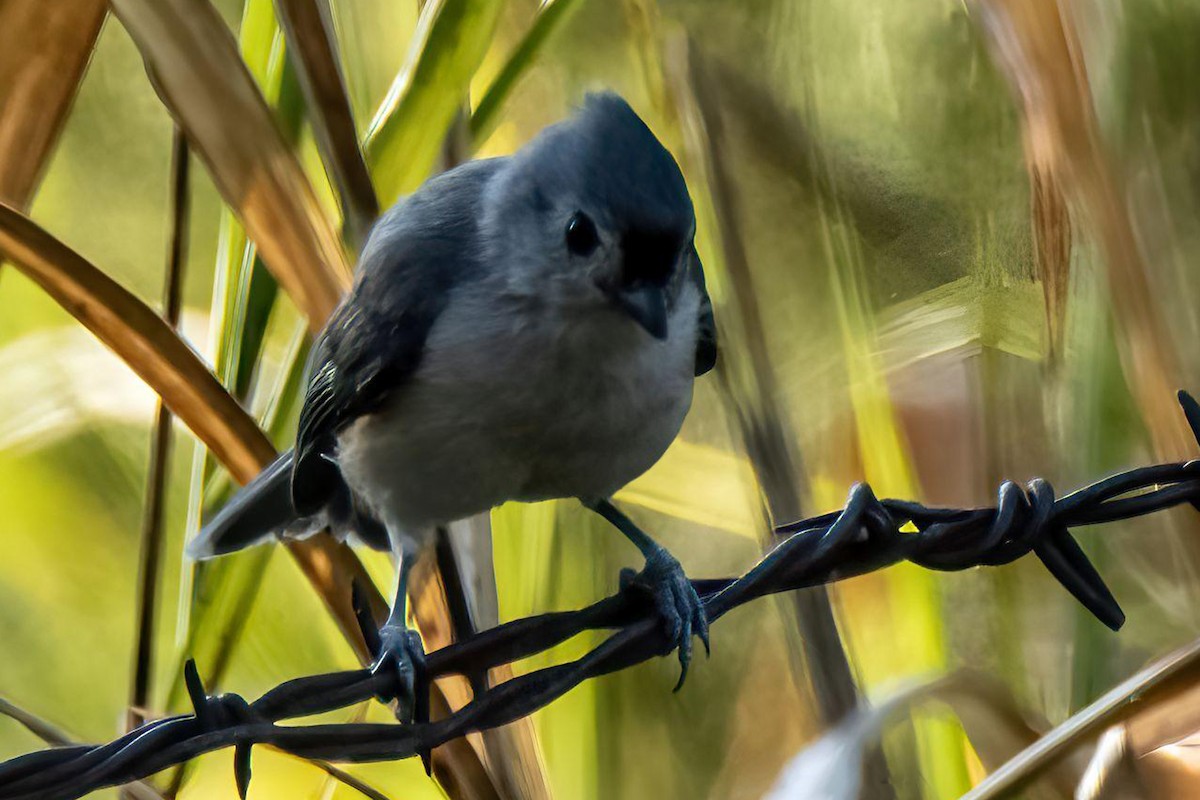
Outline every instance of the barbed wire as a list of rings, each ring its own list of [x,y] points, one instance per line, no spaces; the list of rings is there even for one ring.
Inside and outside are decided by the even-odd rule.
[[[287,680],[251,703],[237,694],[207,695],[194,662],[188,662],[184,677],[194,713],[152,721],[106,744],[60,747],[34,752],[0,763],[0,800],[69,800],[102,788],[141,779],[215,749],[235,747],[234,770],[239,791],[244,798],[251,778],[251,747],[261,743],[303,758],[348,762],[395,760],[419,755],[456,737],[506,724],[539,710],[580,683],[671,652],[674,642],[643,595],[628,584],[617,593],[581,610],[543,614],[506,623],[430,653],[425,662],[426,679],[456,674],[471,676],[545,651],[586,630],[613,630],[607,639],[578,660],[533,671],[480,691],[467,705],[443,719],[406,724],[340,723],[280,726],[282,721],[335,710],[393,693],[390,676],[360,669]],[[1103,623],[1115,631],[1125,622],[1121,608],[1070,532],[1072,528],[1139,516],[1182,504],[1200,502],[1200,461],[1152,465],[1117,474],[1057,499],[1049,483],[1037,478],[1024,487],[1004,481],[994,507],[970,509],[932,508],[908,500],[878,500],[866,483],[853,486],[844,509],[781,526],[782,541],[740,578],[693,580],[711,624],[736,607],[766,595],[833,582],[906,561],[937,571],[1006,564],[1033,552],[1058,582]],[[1178,400],[1200,445],[1200,404],[1182,391]],[[379,641],[368,611],[356,600],[366,642]],[[902,532],[910,523],[917,532]]]

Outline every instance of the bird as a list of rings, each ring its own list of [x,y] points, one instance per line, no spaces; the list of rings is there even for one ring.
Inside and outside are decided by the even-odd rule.
[[[512,155],[469,161],[431,178],[379,217],[366,240],[353,284],[313,343],[295,444],[236,494],[188,544],[188,555],[202,560],[282,537],[300,538],[327,529],[340,538],[393,553],[398,561],[396,591],[373,668],[394,676],[399,719],[410,721],[424,652],[419,635],[406,626],[408,572],[431,544],[438,527],[508,502],[575,498],[625,535],[645,557],[641,572],[622,571],[622,585],[632,584],[653,607],[678,654],[682,687],[696,637],[709,649],[708,622],[700,599],[677,559],[614,505],[611,496],[657,462],[678,434],[692,403],[694,380],[715,368],[718,331],[695,242],[696,218],[688,188],[676,160],[626,101],[613,92],[590,93],[567,118],[547,127]]]

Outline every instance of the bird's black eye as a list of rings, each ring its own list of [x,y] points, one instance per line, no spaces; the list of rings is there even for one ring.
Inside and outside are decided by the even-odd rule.
[[[598,234],[594,223],[584,212],[576,212],[569,221],[566,230],[566,242],[569,250],[575,255],[584,256],[590,255],[595,249],[599,243]]]

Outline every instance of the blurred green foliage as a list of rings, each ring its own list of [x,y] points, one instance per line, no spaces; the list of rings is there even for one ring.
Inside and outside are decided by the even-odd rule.
[[[1102,260],[1085,224],[1075,229],[1065,356],[1048,362],[1042,295],[1036,281],[1020,117],[967,5],[957,1],[661,0],[658,60],[648,58],[625,4],[578,1],[561,20],[488,125],[479,155],[505,154],[563,115],[587,88],[618,89],[677,150],[685,137],[676,120],[655,111],[661,75],[647,75],[647,63],[679,69],[671,48],[684,36],[707,63],[728,145],[716,155],[733,169],[755,290],[804,471],[807,511],[838,508],[851,481],[869,479],[879,493],[958,505],[988,502],[999,480],[1045,476],[1061,489],[1152,457],[1118,354],[1123,330],[1113,321]],[[150,393],[23,277],[3,268],[0,282],[0,464],[0,643],[0,692],[85,740],[110,739],[123,717],[133,646],[137,553],[151,415]],[[1082,539],[1129,613],[1125,632],[1110,636],[1032,563],[952,575],[901,568],[847,582],[834,589],[839,628],[867,695],[907,676],[963,665],[991,670],[1052,721],[1061,720],[1153,655],[1196,635],[1196,523],[1182,513],[1110,526]],[[535,716],[556,797],[758,797],[818,725],[806,700],[791,603],[772,599],[735,612],[713,631],[713,658],[697,662],[685,691],[672,695],[675,662],[667,658],[582,686]],[[1199,385],[1200,277],[1191,263],[1200,241],[1198,2],[1190,0],[1079,4],[1084,51],[1108,151],[1125,182],[1163,320],[1192,389]],[[32,211],[35,219],[147,301],[157,303],[164,274],[171,124],[126,33],[110,18]],[[261,415],[295,361],[296,309],[275,293],[202,169],[195,169],[183,331]],[[737,573],[761,552],[762,505],[717,381],[704,380],[679,445],[623,498],[696,577]],[[494,544],[501,619],[583,605],[615,589],[618,568],[636,563],[636,553],[569,502],[497,509]],[[476,105],[536,17],[535,2],[457,4],[478,17],[474,40],[444,42],[446,53],[408,53],[417,27],[417,2],[335,0],[332,4],[352,103],[364,136],[395,79],[413,58],[445,59],[471,82]],[[292,561],[259,552],[230,559],[259,588],[222,684],[250,697],[291,676],[353,666],[354,657]],[[190,516],[216,469],[195,466],[194,442],[180,429],[169,472],[167,562],[160,600],[157,691],[163,705],[173,687],[191,604],[189,569],[179,556]],[[961,729],[943,719],[924,718],[888,739],[889,766],[900,798],[948,798],[961,793],[980,770]],[[429,81],[408,117],[402,103],[370,150],[385,200],[423,178],[461,100]],[[242,50],[330,210],[336,208],[310,134],[286,101],[288,84],[268,2],[217,3],[234,33],[246,18]],[[256,797],[354,797],[314,767],[260,749],[254,756]],[[412,761],[351,768],[391,797],[439,797]],[[203,758],[182,797],[235,796],[227,752]],[[704,251],[721,317],[729,301],[720,252],[709,237]],[[39,746],[22,728],[0,723],[0,757]],[[273,426],[284,446],[297,392],[294,379]],[[521,669],[580,654],[589,641],[572,641]],[[707,207],[703,174],[684,162],[698,205]],[[368,555],[370,569],[386,581],[387,560]],[[256,322],[241,332],[237,325],[239,306]]]

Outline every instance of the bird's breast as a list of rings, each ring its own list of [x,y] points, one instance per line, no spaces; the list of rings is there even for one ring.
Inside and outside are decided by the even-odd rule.
[[[433,329],[418,373],[377,413],[361,421],[343,436],[341,460],[352,486],[387,483],[367,490],[391,509],[384,514],[409,525],[438,523],[477,513],[509,500],[536,500],[560,497],[600,497],[610,495],[653,465],[677,435],[691,403],[696,330],[678,324],[665,341],[655,340],[621,317],[568,320],[556,315],[477,307],[461,301]]]
[[[594,358],[543,365],[524,408],[535,410],[524,423],[524,430],[514,426],[509,435],[512,448],[526,454],[530,472],[518,498],[530,500],[563,496],[600,497],[609,495],[654,465],[678,433],[691,402],[692,377],[672,364],[670,344],[649,340],[645,347],[633,347],[623,360],[604,352],[603,346],[590,350]],[[520,409],[512,408],[513,417]]]

